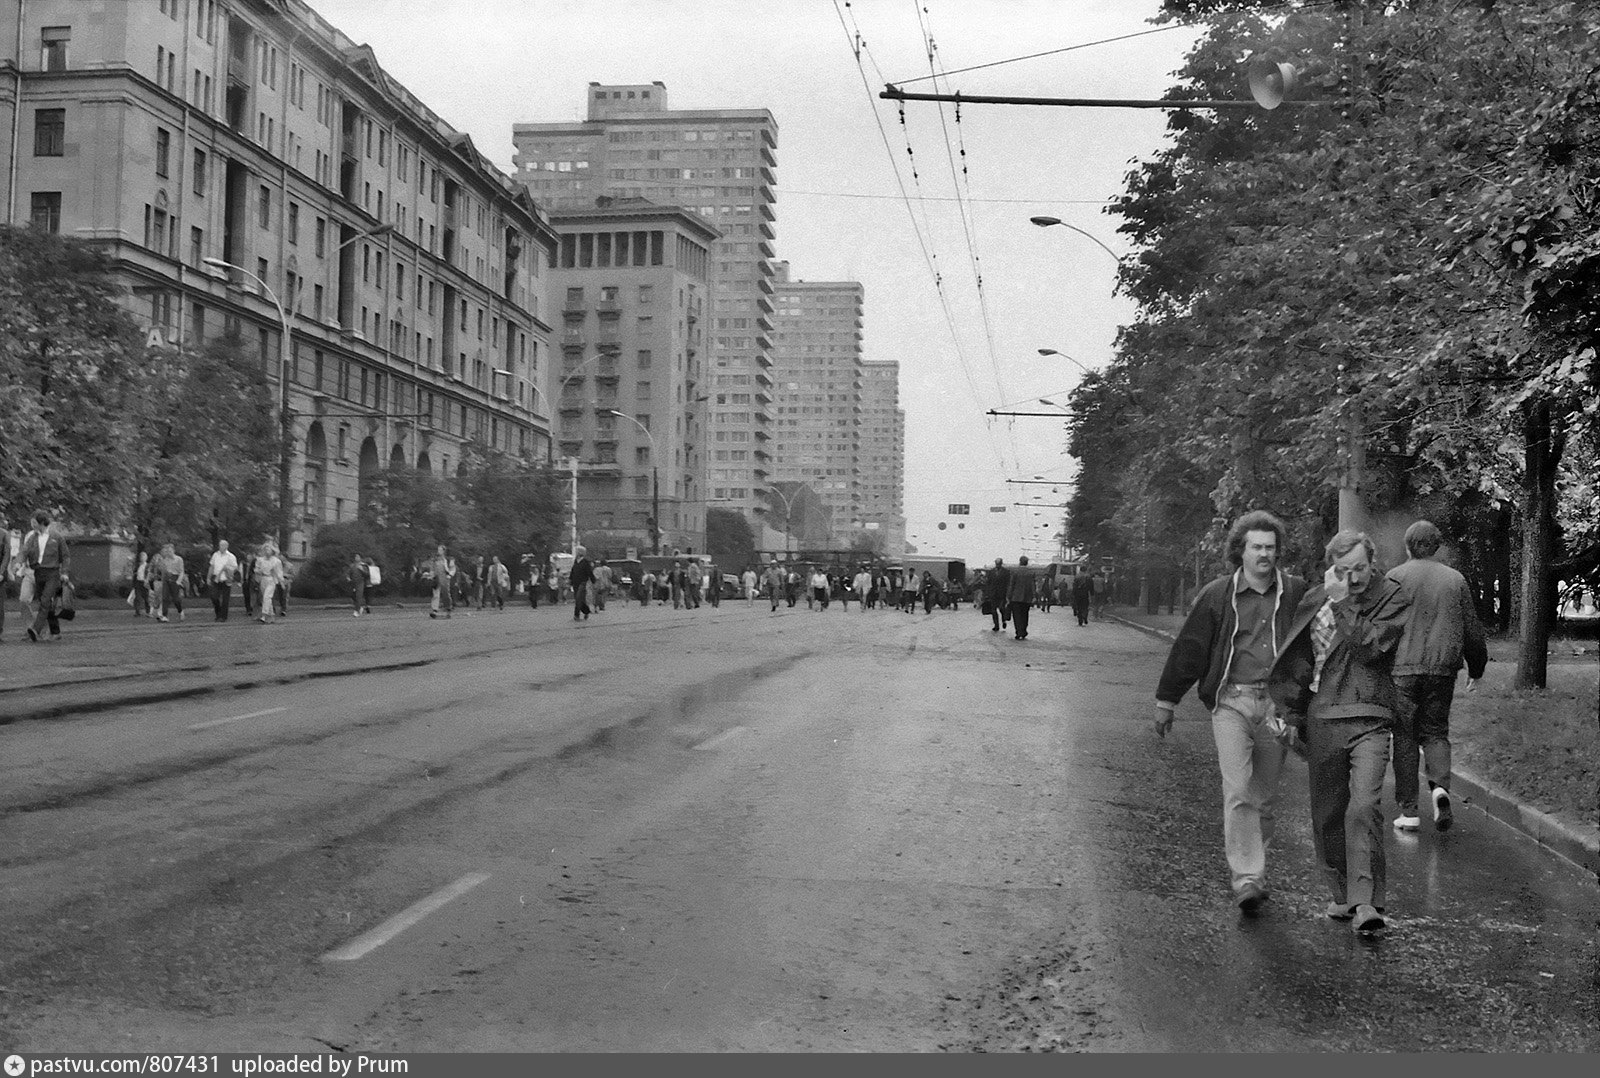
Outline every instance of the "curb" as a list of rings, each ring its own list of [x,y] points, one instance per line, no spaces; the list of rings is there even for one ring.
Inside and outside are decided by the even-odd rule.
[[[1512,795],[1482,777],[1456,767],[1451,770],[1452,792],[1459,802],[1472,806],[1485,815],[1525,835],[1552,853],[1600,877],[1600,826],[1576,827],[1549,814],[1520,802]],[[1108,611],[1103,617],[1161,640],[1172,642],[1176,637],[1172,633],[1119,616]]]

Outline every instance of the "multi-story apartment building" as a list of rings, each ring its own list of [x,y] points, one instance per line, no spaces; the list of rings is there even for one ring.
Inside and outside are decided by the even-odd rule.
[[[26,0],[0,9],[0,39],[21,46],[0,68],[0,115],[14,148],[4,178],[8,221],[87,238],[105,247],[138,315],[167,343],[186,348],[231,329],[260,350],[290,415],[291,556],[304,556],[317,524],[355,518],[368,479],[392,463],[453,475],[468,440],[542,459],[547,451],[550,338],[543,275],[557,237],[528,194],[380,67],[370,49],[356,44],[298,0]]]
[[[628,536],[639,552],[677,550],[701,552],[705,549],[706,392],[703,388],[704,334],[712,246],[719,233],[696,213],[643,200],[600,197],[593,208],[555,210],[551,216],[560,246],[549,273],[562,318],[559,340],[563,359],[556,372],[557,441],[561,457],[579,460],[577,526],[580,536]],[[715,452],[726,460],[727,443],[718,441]]]
[[[904,513],[904,412],[899,406],[898,391],[899,363],[894,361],[863,361],[861,365],[862,379],[862,419],[858,473],[862,499],[860,509],[863,529],[882,535],[883,553],[894,558],[905,554],[906,523]]]
[[[726,448],[730,459],[712,461],[711,501],[743,512],[757,523],[768,516],[772,396],[771,353],[777,126],[769,111],[761,109],[670,110],[665,86],[658,82],[645,85],[588,85],[586,121],[575,123],[530,123],[513,125],[517,175],[541,205],[579,208],[593,206],[596,196],[645,197],[658,203],[684,206],[714,224],[720,233],[713,252],[707,383],[719,398],[710,402],[709,427],[715,452]]]
[[[861,476],[863,287],[857,282],[813,282],[790,279],[788,262],[775,263],[776,307],[774,357],[775,401],[774,478],[807,483],[831,512],[832,544],[844,548],[863,525]]]

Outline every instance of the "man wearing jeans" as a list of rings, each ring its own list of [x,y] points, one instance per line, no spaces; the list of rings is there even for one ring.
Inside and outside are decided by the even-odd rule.
[[[1394,790],[1398,813],[1393,826],[1400,831],[1417,831],[1420,821],[1418,809],[1418,753],[1420,748],[1436,829],[1446,831],[1454,820],[1449,795],[1451,764],[1449,720],[1457,672],[1466,664],[1468,692],[1483,675],[1488,658],[1484,630],[1475,610],[1467,582],[1458,571],[1434,559],[1443,539],[1436,525],[1421,519],[1410,526],[1404,536],[1409,560],[1387,573],[1409,602],[1411,611],[1397,649],[1392,675],[1397,691],[1393,746]]]
[[[1225,548],[1235,570],[1210,582],[1197,597],[1169,653],[1156,693],[1155,731],[1163,738],[1173,725],[1176,706],[1191,686],[1212,714],[1212,726],[1222,784],[1224,845],[1236,904],[1247,917],[1255,915],[1266,896],[1266,853],[1273,833],[1273,812],[1286,745],[1266,687],[1267,676],[1305,590],[1305,582],[1276,568],[1286,540],[1286,527],[1273,514],[1258,510],[1241,515],[1231,526]]]

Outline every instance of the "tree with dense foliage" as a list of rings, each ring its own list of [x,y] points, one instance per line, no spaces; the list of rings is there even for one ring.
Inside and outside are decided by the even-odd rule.
[[[742,566],[756,563],[756,544],[750,524],[743,515],[735,511],[710,506],[706,513],[706,548],[715,563],[723,567]]]
[[[35,508],[48,507],[73,524],[114,528],[125,522],[130,476],[124,396],[134,382],[143,347],[137,323],[117,304],[117,289],[104,256],[88,244],[32,229],[0,228],[0,429],[0,466],[6,479],[0,497],[10,519],[20,519]]]
[[[1165,5],[1169,16],[1207,15],[1207,28],[1169,98],[1237,96],[1242,56],[1256,53],[1299,65],[1308,95],[1343,101],[1343,107],[1170,113],[1171,145],[1128,175],[1128,193],[1111,208],[1138,251],[1121,266],[1120,285],[1141,307],[1104,379],[1077,391],[1074,448],[1087,453],[1072,520],[1075,539],[1110,530],[1125,549],[1141,550],[1158,518],[1165,541],[1191,545],[1245,508],[1269,506],[1289,521],[1307,563],[1336,524],[1341,488],[1359,480],[1373,528],[1422,514],[1456,519],[1464,546],[1491,546],[1490,525],[1513,490],[1523,543],[1521,684],[1541,684],[1554,564],[1585,564],[1569,540],[1595,534],[1597,383],[1592,347],[1600,210],[1595,199],[1598,49],[1593,9],[1571,2],[1437,3],[1321,4],[1304,7],[1190,1]]]

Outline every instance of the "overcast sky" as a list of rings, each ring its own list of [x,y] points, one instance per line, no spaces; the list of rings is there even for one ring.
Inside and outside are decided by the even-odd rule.
[[[940,72],[995,64],[940,80],[939,91],[1028,96],[1159,97],[1196,35],[1186,28],[1151,32],[1156,0],[610,0],[310,0],[322,15],[358,43],[370,44],[386,70],[509,172],[513,123],[582,120],[587,83],[665,83],[670,108],[767,108],[779,124],[776,251],[799,280],[857,280],[865,286],[865,358],[899,361],[906,430],[905,508],[909,533],[921,551],[984,561],[1026,553],[1049,561],[1062,510],[1022,508],[1013,503],[1059,506],[1070,488],[1008,481],[1070,478],[1063,422],[1045,418],[989,419],[987,410],[1051,411],[1038,398],[1061,402],[1081,374],[1075,363],[1037,353],[1052,347],[1095,369],[1110,359],[1117,326],[1132,318],[1132,306],[1112,293],[1115,261],[1100,245],[1065,228],[1032,226],[1030,215],[1058,216],[1120,253],[1125,249],[1101,205],[1121,192],[1127,171],[1162,145],[1165,113],[1155,110],[963,105],[905,102],[878,99],[886,80],[923,93],[931,89],[924,31],[931,32]],[[1134,39],[1019,59],[1113,37],[1144,33]],[[971,516],[947,516],[951,502],[971,505]],[[857,30],[866,46],[859,65],[851,45]]]

